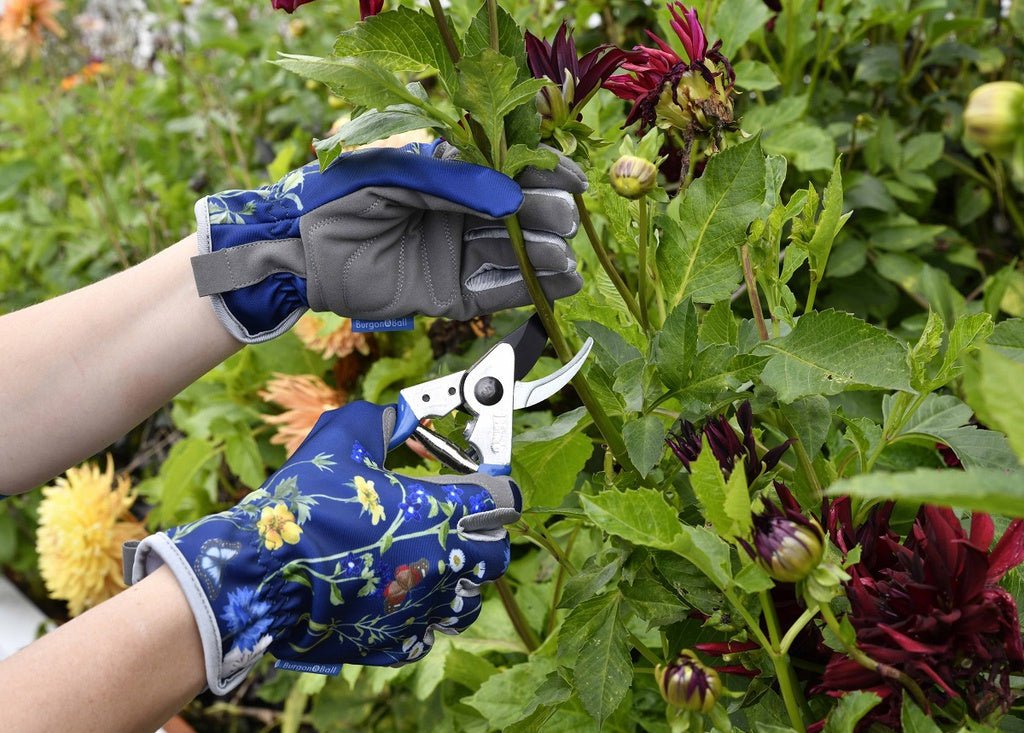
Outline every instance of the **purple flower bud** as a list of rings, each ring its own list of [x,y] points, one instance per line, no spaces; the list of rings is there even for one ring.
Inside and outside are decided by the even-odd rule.
[[[772,578],[781,582],[794,583],[804,579],[821,561],[824,551],[824,533],[818,521],[803,515],[795,499],[785,486],[776,482],[775,486],[783,505],[783,510],[765,499],[765,510],[753,518],[753,544],[739,540],[749,555],[761,565]]]
[[[630,155],[622,155],[612,166],[609,172],[609,180],[614,190],[621,196],[628,199],[640,199],[654,188],[657,182],[657,167],[651,162],[641,157]]]
[[[670,704],[686,710],[704,713],[711,711],[721,693],[722,685],[719,676],[715,670],[702,664],[691,650],[683,650],[673,663],[665,667],[657,665],[654,672],[662,697]]]

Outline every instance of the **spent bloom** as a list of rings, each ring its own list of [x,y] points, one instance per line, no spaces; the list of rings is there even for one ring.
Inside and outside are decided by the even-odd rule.
[[[657,665],[654,674],[662,697],[671,705],[690,711],[706,713],[712,710],[722,690],[721,680],[715,670],[702,664],[692,651],[684,649],[672,663],[666,666]]]
[[[650,31],[645,31],[657,47],[635,46],[622,67],[627,73],[610,77],[603,85],[619,97],[633,104],[625,123],[626,127],[639,120],[642,131],[654,126],[678,129],[685,142],[708,133],[716,144],[722,130],[734,127],[732,95],[735,76],[729,60],[720,52],[721,40],[710,47],[695,9],[687,9],[680,1],[667,5],[671,15],[670,25],[682,44],[688,59],[682,59],[668,43]]]
[[[772,578],[780,582],[795,583],[805,578],[820,562],[823,556],[825,538],[823,529],[816,519],[804,515],[797,501],[785,485],[775,481],[774,486],[781,502],[781,509],[767,499],[763,500],[764,510],[753,517],[752,543],[742,539],[737,539],[750,556],[762,566]]]
[[[318,314],[306,313],[296,324],[294,328],[296,334],[307,348],[318,353],[325,359],[346,357],[356,351],[364,356],[370,354],[370,347],[365,334],[353,331],[351,319],[325,314]]]
[[[36,56],[44,43],[44,30],[62,39],[66,33],[53,16],[64,6],[55,0],[7,0],[0,15],[0,43],[5,48],[15,64],[21,64],[30,56]]]
[[[668,436],[666,441],[676,456],[688,471],[692,462],[696,460],[702,449],[702,436],[707,439],[709,446],[719,463],[724,475],[728,477],[741,459],[749,487],[761,474],[773,470],[793,440],[788,440],[761,455],[757,451],[752,409],[749,401],[744,401],[735,414],[741,431],[742,443],[726,416],[722,415],[709,419],[699,431],[690,421],[682,421],[679,432]]]
[[[968,532],[951,509],[923,506],[903,542],[889,526],[892,503],[876,508],[861,527],[854,526],[848,497],[833,502],[827,510],[827,523],[834,542],[844,553],[860,545],[860,561],[848,569],[851,579],[844,585],[850,605],[849,620],[856,631],[858,647],[875,660],[905,674],[919,684],[931,702],[942,708],[953,698],[962,699],[970,716],[977,720],[1008,710],[1016,696],[1010,685],[1010,676],[1024,673],[1024,653],[1016,604],[1012,596],[997,584],[1003,576],[1024,560],[1024,519],[1011,522],[999,542],[990,550],[995,528],[989,515],[974,512]],[[876,691],[884,700],[865,721],[898,726],[900,713],[900,684],[890,676],[868,670],[838,652],[829,661],[818,690],[836,697],[855,689]]]
[[[277,433],[272,437],[270,443],[284,445],[289,456],[295,452],[324,411],[339,407],[343,401],[341,395],[316,376],[275,374],[266,387],[259,395],[262,399],[273,402],[285,408],[285,412],[275,415],[261,415],[263,422],[279,427]]]
[[[85,610],[113,596],[125,588],[122,571],[122,545],[125,541],[141,539],[147,534],[144,528],[128,511],[136,497],[128,478],[123,476],[115,480],[112,460],[109,455],[105,472],[93,463],[70,469],[52,485],[43,489],[43,498],[40,504],[36,546],[41,574],[51,597],[67,601],[70,615],[76,616]]]

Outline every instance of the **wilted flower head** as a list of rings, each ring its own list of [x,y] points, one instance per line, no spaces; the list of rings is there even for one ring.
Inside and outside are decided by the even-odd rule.
[[[654,673],[662,697],[670,704],[686,710],[705,713],[711,711],[721,693],[722,685],[719,676],[715,670],[702,664],[694,652],[685,649],[669,666],[657,665]]]
[[[294,375],[276,374],[267,384],[266,389],[259,393],[260,398],[276,403],[286,410],[278,415],[262,415],[263,422],[278,426],[278,431],[271,439],[271,443],[285,446],[286,451],[289,456],[293,454],[301,444],[324,411],[337,408],[342,404],[341,396],[318,377],[311,375]]]
[[[654,126],[678,129],[686,141],[702,134],[710,134],[715,143],[722,130],[734,127],[732,95],[735,75],[727,58],[720,51],[722,41],[717,41],[710,49],[695,9],[687,9],[680,1],[667,5],[672,17],[670,25],[682,43],[689,60],[683,60],[668,43],[650,31],[645,31],[658,47],[636,46],[622,67],[629,73],[613,76],[603,85],[618,96],[634,104],[624,125],[640,120],[641,131]]]
[[[56,0],[7,0],[0,15],[0,40],[15,64],[21,64],[29,55],[37,55],[44,42],[43,29],[62,39],[66,33],[53,16],[64,6]]]
[[[968,99],[963,115],[965,136],[994,155],[1003,155],[1012,151],[1015,144],[1024,138],[1024,85],[1011,81],[998,81],[984,84],[972,91]]]
[[[105,472],[93,463],[70,469],[52,485],[43,489],[43,498],[39,506],[39,523],[36,540],[40,571],[51,597],[67,601],[70,615],[75,616],[115,595],[125,587],[122,568],[122,545],[125,541],[141,539],[147,535],[144,527],[128,512],[136,496],[127,477],[118,477],[115,484],[113,461],[109,456]]]
[[[370,353],[370,347],[365,334],[352,331],[352,320],[328,314],[318,314],[306,313],[296,324],[294,328],[296,334],[306,347],[318,353],[326,359],[347,356],[355,351],[365,356]]]
[[[744,401],[737,410],[736,415],[743,439],[741,443],[725,415],[709,419],[699,431],[690,421],[682,421],[678,433],[669,435],[666,441],[674,453],[688,471],[691,463],[696,460],[702,449],[702,436],[706,439],[725,476],[730,475],[738,459],[742,459],[748,487],[763,473],[772,470],[793,441],[788,440],[759,457],[753,430],[753,414],[749,401]]]
[[[823,529],[816,519],[804,515],[798,503],[785,485],[775,481],[774,485],[782,505],[781,509],[769,500],[763,500],[764,510],[753,517],[752,544],[743,539],[737,539],[750,556],[762,566],[772,578],[780,582],[795,583],[805,578],[820,562],[823,556],[825,537]]]
[[[848,499],[843,498],[828,507],[829,530],[840,549],[846,552],[856,544],[862,547],[860,562],[847,569],[852,578],[844,585],[851,608],[849,619],[857,633],[857,645],[873,659],[903,672],[920,685],[932,702],[943,708],[952,697],[962,699],[970,716],[978,721],[995,712],[1005,712],[1016,699],[1008,678],[1024,671],[1024,655],[1016,602],[998,583],[1006,572],[1024,561],[1024,520],[1014,520],[990,553],[995,528],[988,514],[974,513],[968,533],[952,510],[926,506],[921,508],[910,532],[902,543],[888,525],[892,504],[877,508],[865,524],[854,528]],[[900,718],[900,683],[866,669],[838,652],[828,663],[819,690],[838,697],[848,690],[868,689],[883,697],[884,702],[870,713],[866,721],[898,726]]]

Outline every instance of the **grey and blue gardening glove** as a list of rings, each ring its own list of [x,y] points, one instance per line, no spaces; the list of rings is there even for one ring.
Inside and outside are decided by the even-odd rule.
[[[278,667],[336,675],[342,664],[397,665],[418,659],[432,647],[435,633],[457,634],[476,620],[481,608],[480,584],[501,577],[509,563],[509,539],[503,525],[518,519],[521,506],[518,489],[510,479],[482,474],[409,478],[382,468],[395,420],[395,407],[358,402],[324,413],[302,445],[283,467],[233,509],[148,537],[125,554],[135,583],[165,563],[170,567],[188,600],[201,634],[210,690],[221,695],[233,689],[266,651],[278,658]]]
[[[529,257],[550,300],[573,294],[582,287],[568,240],[578,228],[578,214],[571,194],[584,192],[587,178],[573,162],[561,156],[554,171],[526,170],[515,181],[496,171],[458,160],[456,148],[441,141],[427,145],[413,144],[400,149],[367,149],[345,154],[322,173],[315,162],[292,172],[273,185],[254,190],[227,191],[203,198],[196,205],[199,255],[192,260],[199,295],[210,297],[219,319],[236,339],[251,343],[268,340],[289,329],[307,308],[365,320],[400,319],[419,314],[462,320],[531,302],[501,219],[517,212],[524,230]]]

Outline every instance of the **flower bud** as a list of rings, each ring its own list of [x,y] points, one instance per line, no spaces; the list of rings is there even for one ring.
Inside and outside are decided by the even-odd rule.
[[[970,94],[963,116],[965,132],[965,137],[979,145],[992,154],[1003,155],[1011,152],[1015,144],[1024,134],[1024,85],[1010,81],[999,81],[981,85]]]
[[[609,175],[611,185],[618,194],[628,199],[639,199],[652,190],[656,186],[657,168],[651,161],[632,155],[623,155],[612,165]]]
[[[297,18],[290,20],[288,26],[288,30],[290,35],[295,38],[301,37],[306,33],[308,26],[304,20]]]
[[[752,545],[741,539],[740,543],[751,557],[761,565],[773,579],[781,582],[794,583],[805,579],[821,562],[824,552],[825,534],[817,520],[803,515],[796,500],[785,486],[776,481],[775,488],[783,504],[782,510],[765,499],[765,511],[753,517],[753,530]]]
[[[670,704],[688,711],[707,713],[713,708],[722,690],[722,684],[716,671],[703,665],[691,650],[683,650],[673,663],[665,667],[657,665],[654,674],[663,698]]]

